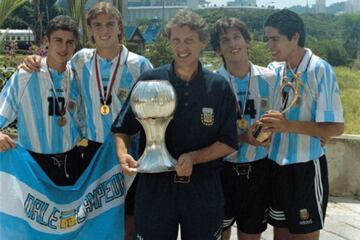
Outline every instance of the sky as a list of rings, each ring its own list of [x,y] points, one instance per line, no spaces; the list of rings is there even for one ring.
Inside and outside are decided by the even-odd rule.
[[[290,7],[296,5],[301,5],[305,6],[307,2],[308,1],[309,5],[315,4],[316,0],[295,0],[296,1],[290,0],[257,0],[257,5],[259,6],[266,5],[264,6],[272,5],[270,6],[275,6],[275,8],[279,8],[281,9],[286,7]],[[225,5],[229,0],[207,0],[213,4],[217,4],[218,6]],[[334,3],[339,2],[343,2],[347,0],[326,0],[326,5],[328,6]]]

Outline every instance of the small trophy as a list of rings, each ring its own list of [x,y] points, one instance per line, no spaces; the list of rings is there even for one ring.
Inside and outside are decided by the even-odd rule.
[[[293,80],[289,82],[287,77],[285,75],[283,78],[282,83],[280,87],[280,94],[286,98],[283,98],[283,103],[280,112],[283,113],[287,112],[293,105],[295,105],[298,100],[300,92],[302,85],[301,79],[301,75],[299,72],[299,74],[292,72],[293,76]],[[257,141],[262,142],[266,141],[271,135],[273,133],[269,132],[266,132],[262,130],[262,126],[257,126],[253,132],[253,136]],[[293,93],[293,96],[291,100],[287,105],[287,103],[289,99],[290,91],[294,92]],[[288,92],[286,92],[286,89],[288,89]]]
[[[139,81],[135,86],[130,97],[131,107],[138,121],[140,122],[144,129],[146,137],[146,144],[144,152],[138,161],[139,165],[136,172],[147,173],[157,173],[170,171],[174,171],[177,162],[169,153],[165,144],[165,131],[170,121],[172,120],[176,105],[176,96],[173,88],[169,81],[165,80],[148,80],[146,81]]]

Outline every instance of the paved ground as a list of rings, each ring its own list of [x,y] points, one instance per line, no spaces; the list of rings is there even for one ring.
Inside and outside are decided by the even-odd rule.
[[[354,199],[338,197],[330,197],[326,217],[325,226],[320,235],[320,240],[360,240],[360,199]],[[263,234],[261,240],[272,240],[272,228],[270,225],[267,230]],[[232,233],[231,240],[237,240],[236,233],[236,228],[235,225],[232,229]],[[182,238],[178,237],[178,240]]]
[[[320,235],[320,240],[360,240],[360,200],[345,198],[331,197],[328,207],[326,217],[325,226]],[[272,240],[272,227],[270,226],[267,230],[262,236],[261,240]],[[236,240],[236,231],[235,226],[232,231],[232,235],[231,240]]]

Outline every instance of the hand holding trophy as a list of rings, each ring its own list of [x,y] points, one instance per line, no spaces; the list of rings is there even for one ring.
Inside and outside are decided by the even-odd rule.
[[[279,91],[282,97],[282,105],[280,111],[281,115],[287,112],[291,107],[295,105],[298,100],[302,86],[301,75],[301,73],[294,73],[290,67],[289,68],[293,76],[291,81],[289,81],[287,76],[284,75]],[[260,142],[264,142],[265,141],[271,136],[272,132],[264,130],[262,125],[258,125],[253,132],[253,136]],[[292,97],[289,103],[290,93],[291,91],[292,93]],[[284,71],[285,73],[285,68]]]
[[[176,99],[175,92],[169,81],[165,80],[149,80],[147,81],[139,81],[134,88],[130,97],[131,107],[137,119],[141,124],[144,129],[146,137],[146,144],[144,152],[138,161],[138,165],[137,172],[148,173],[157,173],[175,170],[176,160],[171,156],[166,148],[165,141],[165,132],[168,125],[172,119],[176,104]]]

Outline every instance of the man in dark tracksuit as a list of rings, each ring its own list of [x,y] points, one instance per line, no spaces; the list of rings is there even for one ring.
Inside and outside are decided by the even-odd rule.
[[[163,173],[139,174],[139,180],[135,200],[135,239],[176,240],[180,223],[182,239],[221,239],[223,212],[223,198],[219,172],[222,164],[222,157],[235,151],[237,147],[235,97],[229,85],[225,79],[202,68],[198,57],[207,44],[206,24],[204,19],[189,10],[182,10],[177,13],[167,26],[167,32],[174,58],[172,63],[144,73],[139,80],[166,79],[171,83],[175,90],[177,98],[177,105],[173,119],[167,128],[165,138],[167,147],[171,155],[177,160],[176,171]],[[135,174],[137,163],[128,153],[126,146],[130,135],[141,131],[143,148],[145,139],[140,123],[136,121],[128,100],[111,128],[114,133],[119,161],[125,174]]]

